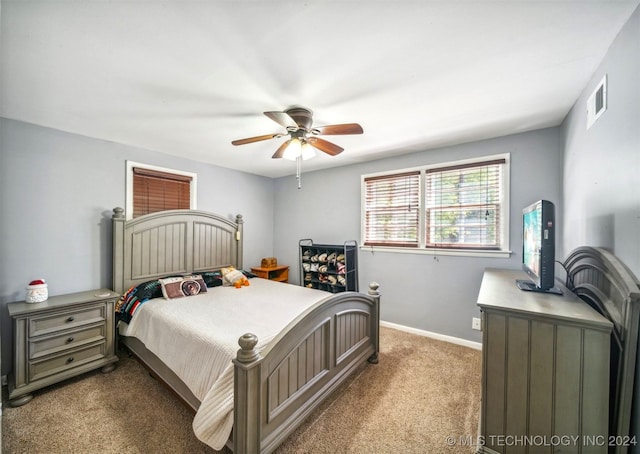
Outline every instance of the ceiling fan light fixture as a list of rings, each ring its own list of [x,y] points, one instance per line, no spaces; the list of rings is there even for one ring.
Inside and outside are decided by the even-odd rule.
[[[302,150],[301,142],[297,139],[293,138],[290,142],[284,152],[282,156],[285,159],[295,161],[298,156],[301,156]]]
[[[303,160],[307,160],[312,158],[316,156],[316,153],[314,149],[311,145],[306,142],[305,141],[302,145],[301,150],[301,156]]]
[[[306,141],[295,138],[290,141],[290,142],[283,154],[282,157],[289,160],[294,161],[300,156],[303,160],[311,159],[315,156],[315,152],[312,146],[309,145]]]

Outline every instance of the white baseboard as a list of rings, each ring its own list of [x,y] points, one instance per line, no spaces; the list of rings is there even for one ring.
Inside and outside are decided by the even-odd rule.
[[[380,325],[386,327],[410,333],[443,341],[471,348],[478,350],[482,350],[482,343],[467,340],[455,337],[418,329],[396,324],[390,322],[380,321]]]

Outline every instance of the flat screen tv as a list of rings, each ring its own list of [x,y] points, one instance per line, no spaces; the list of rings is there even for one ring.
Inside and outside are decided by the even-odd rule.
[[[522,267],[528,276],[530,280],[516,280],[518,287],[523,290],[551,293],[563,293],[555,285],[555,208],[552,202],[545,200],[540,200],[523,209],[522,220],[523,224]]]

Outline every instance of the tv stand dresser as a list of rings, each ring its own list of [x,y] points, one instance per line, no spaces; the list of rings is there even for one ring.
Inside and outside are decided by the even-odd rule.
[[[480,421],[479,452],[503,454],[521,452],[551,453],[560,452],[606,453],[608,449],[610,346],[612,323],[558,282],[563,295],[522,291],[516,285],[516,279],[526,279],[525,273],[517,270],[486,269],[484,274],[477,302],[482,314],[482,399]]]

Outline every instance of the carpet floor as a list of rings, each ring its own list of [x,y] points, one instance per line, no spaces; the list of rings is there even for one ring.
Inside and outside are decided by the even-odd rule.
[[[277,450],[277,454],[300,453],[472,453],[476,448],[468,446],[468,440],[476,438],[480,406],[481,352],[476,350],[383,327],[381,331],[379,364],[363,366],[298,428]],[[2,453],[7,454],[48,453],[129,453],[133,454],[162,453],[217,453],[197,439],[191,429],[192,414],[136,361],[123,353],[115,370],[108,374],[92,372],[36,392],[31,402],[16,409],[3,404],[2,427]]]

